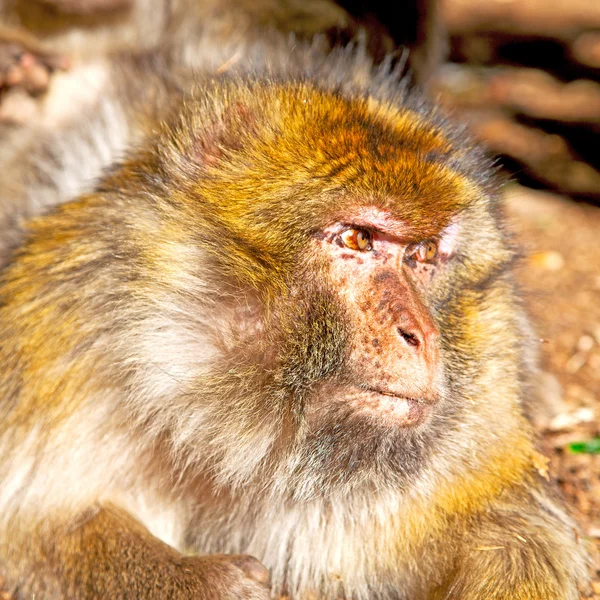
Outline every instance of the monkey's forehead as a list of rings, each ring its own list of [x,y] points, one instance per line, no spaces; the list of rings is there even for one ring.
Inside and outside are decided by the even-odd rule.
[[[296,82],[260,82],[242,86],[233,84],[214,101],[219,109],[215,124],[206,127],[207,119],[193,118],[188,125],[192,146],[189,153],[210,175],[206,189],[200,190],[204,197],[209,196],[240,223],[247,216],[251,225],[264,214],[266,223],[292,199],[298,219],[321,224],[333,211],[340,212],[362,204],[379,207],[398,218],[419,224],[421,235],[430,235],[447,224],[455,214],[485,198],[480,182],[487,169],[478,163],[469,144],[459,144],[455,132],[411,107],[398,102],[359,93],[353,95],[324,89],[311,81]],[[199,188],[205,180],[199,177]],[[222,197],[230,199],[223,205]]]
[[[226,126],[244,151],[249,150],[248,136],[256,141],[253,155],[268,154],[272,162],[287,165],[300,173],[311,170],[317,177],[337,171],[342,179],[366,170],[371,176],[367,187],[372,190],[376,174],[406,182],[400,191],[403,198],[411,198],[410,186],[419,188],[412,195],[424,193],[433,171],[437,170],[489,191],[495,186],[489,161],[471,140],[464,126],[450,121],[418,91],[410,87],[409,78],[403,75],[403,67],[390,56],[375,67],[364,44],[357,43],[325,53],[318,46],[278,37],[259,43],[250,43],[243,49],[222,45],[217,53],[209,53],[213,62],[205,72],[209,78],[195,88],[224,119]],[[414,182],[414,173],[423,173],[418,182]],[[214,72],[223,74],[214,78]]]

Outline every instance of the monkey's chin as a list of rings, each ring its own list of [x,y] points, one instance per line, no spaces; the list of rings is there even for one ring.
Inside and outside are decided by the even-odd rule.
[[[415,427],[424,423],[428,420],[431,412],[431,402],[416,398],[400,396],[373,389],[357,388],[346,393],[344,400],[351,412],[359,416],[382,420],[388,424],[403,427]]]

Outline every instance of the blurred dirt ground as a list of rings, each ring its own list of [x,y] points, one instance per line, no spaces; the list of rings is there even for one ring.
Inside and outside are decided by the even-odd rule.
[[[583,534],[590,543],[594,562],[594,600],[600,600],[600,454],[575,454],[568,449],[569,443],[589,440],[600,434],[600,207],[576,203],[567,198],[514,185],[506,189],[507,211],[526,255],[518,274],[524,289],[525,302],[541,340],[541,357],[544,370],[542,385],[544,408],[536,417],[537,425],[542,432],[545,452],[551,459],[550,472],[558,481],[567,501],[582,525]]]

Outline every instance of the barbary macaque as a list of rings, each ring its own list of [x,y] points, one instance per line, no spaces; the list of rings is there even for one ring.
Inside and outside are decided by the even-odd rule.
[[[75,64],[48,92],[66,98],[66,111],[23,126],[4,144],[0,201],[0,577],[15,600],[150,599],[265,600],[283,595],[295,600],[575,600],[587,581],[587,553],[554,485],[541,476],[533,431],[526,417],[535,371],[535,344],[511,274],[518,253],[503,221],[496,179],[487,160],[459,126],[451,124],[409,87],[388,59],[376,68],[360,45],[328,51],[265,30],[262,40],[225,42],[211,31],[193,36],[183,34],[156,48]],[[68,100],[68,91],[85,87],[87,97]]]

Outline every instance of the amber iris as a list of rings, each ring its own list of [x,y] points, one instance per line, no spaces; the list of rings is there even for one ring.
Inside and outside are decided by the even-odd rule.
[[[368,230],[362,229],[353,229],[355,228],[344,231],[341,235],[341,239],[345,246],[353,250],[360,251],[367,251],[372,249],[372,234]]]
[[[433,241],[427,241],[420,244],[412,256],[414,259],[420,262],[432,262],[436,258],[437,254],[437,244]]]

